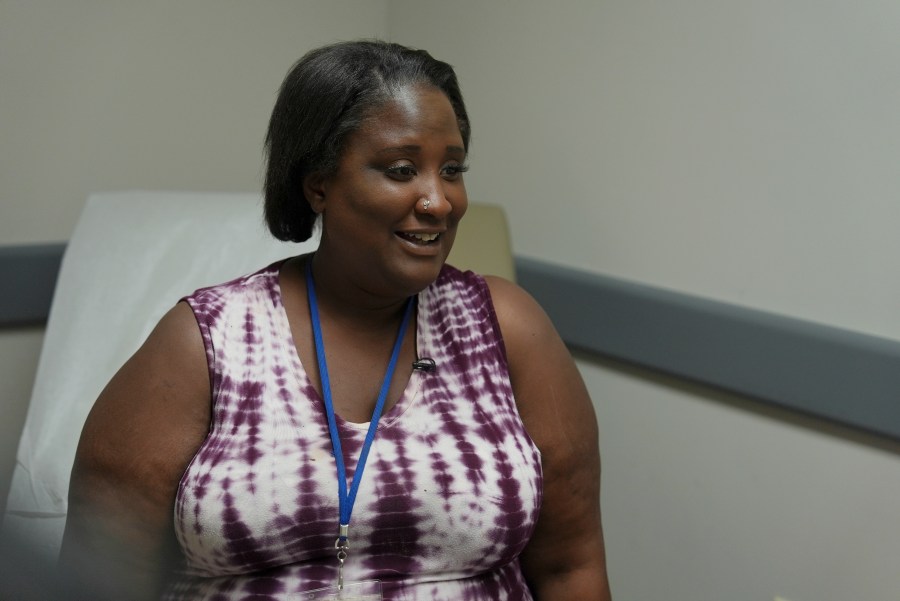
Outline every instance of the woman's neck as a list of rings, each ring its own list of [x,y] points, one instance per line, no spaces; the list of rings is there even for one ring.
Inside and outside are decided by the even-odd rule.
[[[378,330],[385,328],[395,328],[398,321],[402,316],[408,297],[386,297],[373,293],[350,278],[346,270],[330,266],[327,258],[315,253],[308,256],[306,261],[311,263],[314,286],[320,312],[324,315],[339,319],[343,322],[367,331]]]

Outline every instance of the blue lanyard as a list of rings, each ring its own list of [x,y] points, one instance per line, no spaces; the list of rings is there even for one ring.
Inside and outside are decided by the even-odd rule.
[[[339,510],[339,543],[347,542],[350,518],[365,465],[390,386],[404,337],[411,315],[415,297],[409,297],[387,369],[360,454],[353,479],[348,490],[345,466],[339,434],[336,422],[317,303],[311,268],[311,258],[307,263],[306,276],[309,305],[323,396],[337,470]]]

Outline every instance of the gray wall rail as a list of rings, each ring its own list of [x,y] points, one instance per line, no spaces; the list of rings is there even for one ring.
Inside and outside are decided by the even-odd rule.
[[[517,279],[545,308],[566,342],[575,348],[625,361],[884,436],[900,440],[900,341],[890,340],[581,271],[522,257],[516,259]],[[65,244],[44,245],[0,247],[0,326],[32,325],[46,320]]]
[[[517,258],[517,280],[543,305],[565,340],[571,346],[657,370],[885,436],[900,440],[900,342],[616,279],[557,266],[530,259]]]
[[[50,307],[57,276],[65,247],[63,243],[53,244],[10,246],[0,247],[0,327],[19,326],[40,324],[46,321]]]

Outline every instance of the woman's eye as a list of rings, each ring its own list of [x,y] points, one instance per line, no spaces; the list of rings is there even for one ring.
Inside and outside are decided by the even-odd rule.
[[[399,179],[409,179],[416,175],[416,169],[411,165],[399,165],[388,168],[387,172],[389,176]]]
[[[468,171],[468,166],[461,164],[453,164],[445,166],[442,171],[445,178],[450,179],[456,179],[462,174]]]

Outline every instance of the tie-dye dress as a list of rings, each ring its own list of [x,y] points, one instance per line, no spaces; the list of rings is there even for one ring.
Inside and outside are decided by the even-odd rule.
[[[445,266],[437,281],[419,295],[416,328],[418,356],[434,359],[434,371],[414,371],[400,400],[383,415],[368,459],[351,520],[349,556],[344,569],[345,582],[380,579],[385,599],[404,601],[531,600],[517,557],[533,533],[542,498],[540,454],[524,429],[513,398],[502,339],[486,283],[477,275]],[[335,585],[338,573],[335,546],[338,516],[336,471],[323,403],[299,361],[282,301],[278,278],[281,262],[253,274],[216,287],[201,289],[186,299],[196,315],[206,349],[214,403],[211,431],[183,475],[176,497],[175,530],[185,557],[184,569],[165,597],[172,600],[274,600],[305,599],[304,591]],[[352,478],[367,426],[338,419],[348,475]]]

